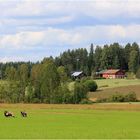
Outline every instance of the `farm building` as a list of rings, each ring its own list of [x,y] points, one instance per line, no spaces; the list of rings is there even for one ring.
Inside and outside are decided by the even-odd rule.
[[[107,71],[108,70],[101,70],[103,71],[96,72],[96,76],[99,77],[103,77],[103,73]]]
[[[117,69],[110,69],[108,70],[107,70],[102,73],[102,77],[107,79],[111,79],[124,78],[125,76],[125,72],[123,70]]]
[[[75,79],[79,79],[87,75],[82,71],[74,71],[76,72],[72,72],[71,77]]]

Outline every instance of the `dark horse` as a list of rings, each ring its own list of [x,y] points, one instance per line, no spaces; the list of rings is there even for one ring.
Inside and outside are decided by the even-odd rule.
[[[12,112],[4,111],[5,118],[6,117],[15,117],[13,113]]]
[[[21,112],[22,117],[27,117],[27,113],[22,111]]]

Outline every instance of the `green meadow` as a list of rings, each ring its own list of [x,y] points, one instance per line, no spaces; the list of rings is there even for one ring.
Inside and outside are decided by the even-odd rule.
[[[20,114],[20,107],[16,108],[17,107],[8,108],[7,106],[0,109],[0,139],[37,139],[133,139],[140,138],[140,132],[139,134],[140,126],[140,111],[132,111],[124,110],[126,111],[118,110],[94,110],[94,105],[92,109],[88,109],[88,105],[86,108],[82,107],[78,109],[74,108],[67,108],[67,104],[62,108],[54,108],[56,107],[49,108],[45,108],[39,107],[35,108],[31,108],[26,107],[26,111],[28,112],[28,118],[22,118]],[[16,118],[5,118],[3,115],[3,111],[8,109],[15,113]]]
[[[101,79],[99,80],[95,80],[100,90],[101,89],[111,88],[120,87],[132,85],[140,85],[140,80],[138,79]]]

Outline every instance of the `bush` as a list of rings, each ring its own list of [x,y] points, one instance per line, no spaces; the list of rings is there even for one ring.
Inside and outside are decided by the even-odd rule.
[[[97,99],[96,102],[96,103],[100,103],[109,102],[108,100],[110,99],[106,98],[99,98],[101,99]]]
[[[113,96],[109,98],[109,101],[112,102],[133,102],[137,101],[137,98],[135,93],[130,93],[126,95],[117,94],[113,95],[111,95]]]
[[[72,96],[73,100],[73,103],[77,104],[75,103],[80,103],[81,100],[87,98],[88,89],[87,88],[83,83],[76,82],[74,86],[73,97]]]
[[[72,94],[67,85],[68,84],[65,84],[61,85],[57,91],[57,99],[56,97],[57,101],[56,99],[55,103],[60,103],[58,104],[62,103],[65,104],[72,103]]]
[[[83,83],[87,86],[87,87],[89,90],[89,91],[93,92],[97,90],[98,87],[95,81],[91,80],[88,80]]]
[[[140,68],[139,68],[136,73],[136,78],[140,79]]]
[[[111,96],[108,98],[103,98],[99,99],[96,101],[97,103],[110,102],[134,102],[138,101],[135,93],[130,93],[126,95],[120,94],[115,94]]]
[[[125,102],[133,102],[137,101],[137,98],[135,93],[130,93],[126,95],[125,98]]]
[[[83,83],[87,81],[87,80],[91,80],[91,78],[89,77],[84,77],[82,78],[81,79],[82,84]]]
[[[127,79],[135,79],[136,77],[136,75],[132,72],[128,72],[126,73]]]
[[[32,101],[32,103],[40,103],[40,100],[38,98],[34,98]]]
[[[87,99],[83,99],[80,103],[81,104],[92,104],[94,102],[92,101]]]
[[[109,99],[109,101],[114,102],[124,102],[125,101],[125,97],[123,95],[119,95],[115,94],[116,95],[112,95]]]

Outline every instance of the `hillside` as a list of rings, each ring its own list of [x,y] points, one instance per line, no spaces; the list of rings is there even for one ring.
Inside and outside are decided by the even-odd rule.
[[[94,92],[90,92],[89,95],[90,99],[94,100],[98,99],[107,98],[112,95],[115,94],[122,94],[126,95],[124,94],[135,93],[136,94],[138,99],[140,99],[140,91],[139,93],[140,89],[140,85],[131,85],[129,86],[120,87],[110,88],[101,90],[97,90],[99,91],[92,93]]]
[[[100,99],[104,98],[108,98],[110,96],[114,94],[125,94],[132,93],[132,92],[136,94],[138,99],[140,99],[140,80],[134,79],[135,80],[119,79],[105,79],[103,80],[96,80],[97,83],[99,88],[98,89],[96,92],[90,92],[89,94],[89,98],[92,100]]]
[[[140,85],[140,80],[138,79],[103,79],[99,80],[95,80],[98,86],[98,88],[99,90],[104,89],[118,87],[126,86],[133,85]]]

